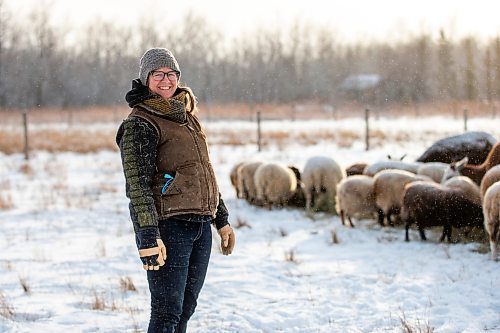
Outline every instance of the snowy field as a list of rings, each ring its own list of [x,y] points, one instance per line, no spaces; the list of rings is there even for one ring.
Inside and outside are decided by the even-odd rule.
[[[236,229],[237,243],[233,255],[226,257],[221,254],[215,232],[211,263],[196,313],[190,322],[189,331],[197,333],[232,332],[250,333],[269,332],[435,332],[446,333],[469,332],[500,332],[500,263],[491,261],[477,243],[439,244],[439,234],[428,233],[429,241],[421,242],[415,229],[410,235],[411,243],[404,242],[404,230],[399,228],[381,228],[372,220],[357,221],[357,228],[342,227],[338,216],[318,214],[312,219],[299,209],[268,210],[251,206],[236,197],[228,176],[233,165],[246,158],[255,157],[303,167],[308,157],[319,155],[331,156],[345,167],[356,162],[373,162],[385,158],[387,154],[398,156],[408,154],[405,160],[415,160],[435,139],[461,133],[463,126],[460,120],[433,118],[419,121],[379,119],[371,125],[386,134],[375,141],[372,149],[366,153],[362,136],[340,145],[326,139],[305,145],[301,137],[327,131],[364,132],[362,119],[345,119],[340,121],[282,122],[276,121],[263,123],[263,132],[278,129],[292,133],[286,142],[275,144],[269,140],[262,152],[257,153],[254,135],[255,124],[242,122],[215,122],[207,124],[212,157],[222,194],[229,209],[231,223],[246,222],[249,226]],[[145,332],[149,317],[149,296],[145,274],[138,257],[124,191],[124,183],[118,151],[104,151],[90,154],[54,153],[36,151],[27,165],[20,154],[0,156],[0,332]],[[499,119],[471,119],[468,130],[485,130],[500,139]],[[222,144],[228,134],[242,136],[249,144],[231,145]],[[99,131],[115,131],[116,124],[100,124]],[[334,232],[339,242],[332,242]]]

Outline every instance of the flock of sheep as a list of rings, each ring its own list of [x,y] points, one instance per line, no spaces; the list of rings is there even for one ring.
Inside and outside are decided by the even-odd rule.
[[[238,198],[246,199],[250,204],[269,207],[297,206],[313,212],[320,201],[325,200],[335,206],[343,225],[347,222],[353,227],[352,218],[376,218],[379,224],[383,226],[405,223],[406,233],[405,241],[409,241],[408,231],[412,224],[416,224],[422,241],[426,239],[424,228],[442,225],[443,229],[440,241],[447,239],[450,243],[452,228],[471,227],[484,227],[489,236],[492,259],[497,260],[497,245],[500,238],[500,143],[488,133],[480,132],[470,132],[462,135],[445,138],[436,142],[415,162],[406,162],[390,159],[371,164],[357,163],[344,170],[334,159],[324,156],[316,156],[307,160],[301,173],[298,168],[274,162],[254,161],[244,161],[235,165],[231,171],[230,177]]]

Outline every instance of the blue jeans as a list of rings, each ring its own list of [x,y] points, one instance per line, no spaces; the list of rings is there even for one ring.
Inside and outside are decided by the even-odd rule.
[[[186,333],[187,322],[194,313],[197,303],[197,299],[203,285],[207,270],[211,251],[212,239],[210,222],[199,222],[187,221],[173,217],[167,220],[160,221],[159,226],[161,237],[167,249],[167,257],[166,264],[156,271],[147,271],[147,275],[151,297],[151,314],[148,333]]]

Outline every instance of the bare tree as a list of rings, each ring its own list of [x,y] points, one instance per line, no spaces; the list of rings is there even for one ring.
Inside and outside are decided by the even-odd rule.
[[[476,100],[478,97],[478,86],[475,72],[476,68],[474,58],[474,49],[475,45],[473,37],[469,37],[464,39],[462,43],[464,51],[465,59],[465,66],[464,70],[465,74],[465,80],[464,85],[466,97],[469,100]]]
[[[55,72],[51,71],[54,69],[50,67],[51,58],[54,54],[57,43],[57,40],[54,29],[50,25],[50,15],[52,4],[48,2],[44,2],[42,5],[35,7],[30,16],[30,25],[33,29],[33,44],[37,57],[37,64],[34,68],[35,74],[31,76],[35,86],[33,100],[33,105],[38,107],[46,105],[45,92],[47,82],[51,82],[50,77]]]
[[[353,99],[366,102],[364,94],[356,96],[339,94],[341,82],[351,74],[371,73],[380,75],[383,80],[370,102],[379,105],[390,103],[419,103],[437,100],[452,101],[462,98],[475,99],[482,95],[491,100],[500,98],[500,38],[485,46],[477,44],[473,37],[455,43],[441,30],[439,40],[433,41],[426,32],[398,42],[361,43],[339,43],[333,30],[298,20],[288,29],[259,27],[252,33],[237,38],[230,42],[204,18],[191,12],[185,16],[175,29],[160,29],[154,15],[162,15],[160,11],[148,14],[148,19],[139,19],[137,24],[124,27],[109,21],[93,20],[73,35],[71,44],[66,37],[67,28],[51,25],[51,3],[43,2],[24,20],[12,21],[5,8],[5,0],[0,0],[0,106],[22,106],[26,104],[43,106],[52,105],[73,106],[122,104],[124,95],[130,87],[130,80],[138,76],[138,58],[148,47],[167,47],[175,53],[183,72],[182,81],[193,88],[202,102],[243,102],[251,104],[262,102],[297,102],[312,99],[327,103]],[[487,73],[479,85],[477,73]],[[463,93],[459,93],[458,82],[464,82]],[[25,27],[18,22],[30,22]]]
[[[452,50],[452,46],[450,42],[447,38],[445,34],[444,30],[440,30],[440,37],[438,47],[438,93],[443,100],[448,100],[457,98],[457,80],[454,68],[454,62]]]
[[[495,99],[499,100],[500,98],[500,36],[495,39],[494,47],[495,61],[494,59],[495,77],[494,89],[495,95]]]
[[[493,70],[491,55],[489,48],[486,49],[484,68],[485,66],[485,81],[486,97],[488,102],[491,103],[493,98],[493,77],[492,68]]]
[[[414,87],[413,102],[420,103],[428,99],[428,87],[427,78],[429,66],[430,58],[430,40],[428,35],[423,35],[418,37],[415,44],[416,52],[415,80]]]
[[[3,71],[4,51],[3,40],[4,40],[6,32],[5,33],[6,27],[6,23],[5,23],[7,19],[5,11],[4,6],[3,0],[0,0],[0,106],[4,106],[5,104],[5,99],[3,87],[3,79],[4,75],[2,69]]]

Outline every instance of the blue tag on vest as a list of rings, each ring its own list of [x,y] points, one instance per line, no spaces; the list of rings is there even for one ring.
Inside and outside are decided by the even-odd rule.
[[[174,177],[173,178],[170,174],[166,173],[164,176],[164,177],[166,180],[166,182],[162,189],[161,193],[164,194],[166,191],[168,187],[171,183],[173,181]]]

